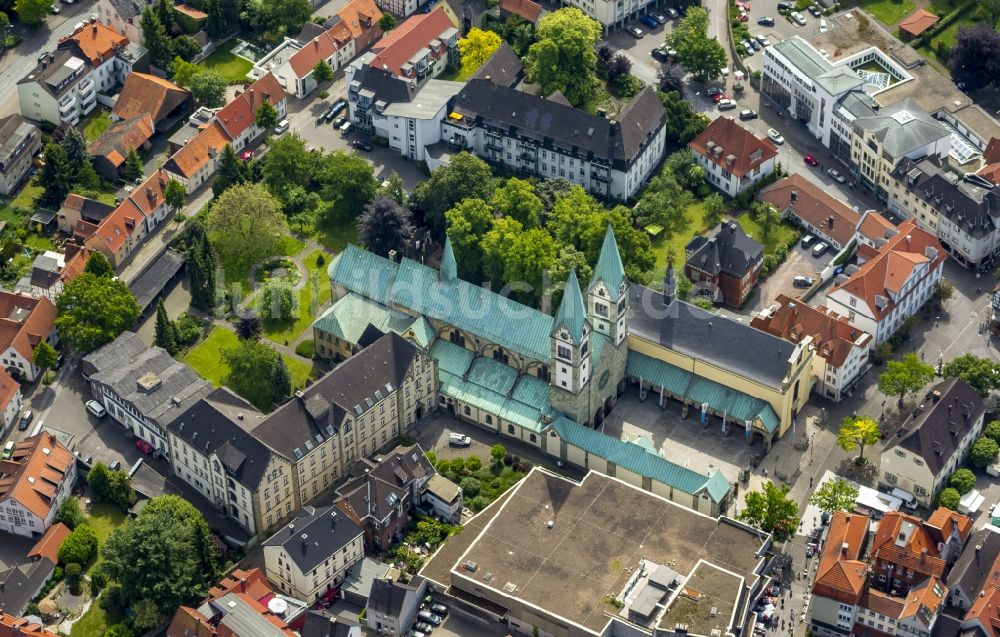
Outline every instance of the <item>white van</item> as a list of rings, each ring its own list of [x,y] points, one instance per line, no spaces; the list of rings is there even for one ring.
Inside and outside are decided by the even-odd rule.
[[[896,487],[892,489],[891,495],[901,500],[907,508],[916,509],[918,505],[914,495],[906,490]]]
[[[828,29],[827,21],[825,19],[821,19],[820,22],[820,31],[821,33],[825,33]]]
[[[104,417],[106,413],[106,409],[100,403],[95,400],[90,400],[85,403],[86,410],[92,414],[95,417],[99,419]]]

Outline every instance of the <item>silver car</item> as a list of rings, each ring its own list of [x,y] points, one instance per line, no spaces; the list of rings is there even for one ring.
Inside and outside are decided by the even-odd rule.
[[[790,14],[792,19],[797,25],[801,26],[805,26],[806,20],[800,12],[794,11]]]

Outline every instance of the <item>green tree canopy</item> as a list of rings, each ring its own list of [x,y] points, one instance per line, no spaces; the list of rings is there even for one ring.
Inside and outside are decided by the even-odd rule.
[[[382,16],[379,20],[378,24],[383,33],[387,33],[396,27],[397,23],[395,18],[391,13],[387,11]]]
[[[51,0],[15,0],[13,8],[19,19],[26,25],[30,27],[38,27],[44,22],[52,6]]]
[[[423,214],[423,222],[432,228],[437,239],[443,241],[446,227],[445,212],[466,199],[477,198],[490,202],[496,185],[490,167],[481,159],[467,152],[461,152],[452,157],[448,165],[440,167],[432,173],[430,179],[421,182],[413,189],[411,200],[416,209]]]
[[[521,302],[530,306],[537,306],[545,290],[544,273],[554,267],[557,255],[556,243],[544,229],[533,228],[516,235],[506,251],[500,257],[504,264],[504,286]]]
[[[487,232],[492,229],[494,218],[493,211],[489,204],[477,197],[471,197],[463,200],[444,213],[448,228],[447,232],[451,242],[460,277],[467,281],[477,283],[483,280],[482,256],[480,245]]]
[[[112,278],[114,275],[114,271],[109,260],[103,253],[95,251],[90,254],[84,268],[84,272],[88,273],[100,278]]]
[[[57,299],[58,315],[54,323],[64,341],[79,352],[89,352],[112,340],[135,323],[140,314],[140,309],[134,296],[122,280],[99,277],[85,271],[67,283]]]
[[[318,180],[322,185],[322,200],[331,204],[324,210],[324,220],[347,220],[356,218],[362,210],[375,196],[378,186],[374,176],[372,164],[358,154],[350,154],[340,150],[323,155],[319,168]]]
[[[809,501],[821,510],[829,513],[836,511],[851,511],[854,507],[859,493],[858,489],[843,479],[838,478],[826,481],[814,492]]]
[[[165,71],[170,70],[173,54],[170,40],[165,27],[157,12],[153,6],[147,6],[142,12],[140,19],[140,25],[143,36],[143,46],[149,51],[151,64]]]
[[[213,69],[205,69],[190,78],[190,88],[192,96],[198,104],[210,108],[222,107],[225,101],[225,91],[228,83],[224,76]]]
[[[499,289],[503,284],[506,265],[505,258],[523,231],[521,224],[508,216],[493,220],[492,226],[480,242],[481,256],[485,276]]]
[[[959,506],[961,498],[961,494],[955,489],[949,486],[941,491],[938,496],[938,505],[953,510],[957,510]]]
[[[948,362],[942,369],[942,375],[946,378],[958,378],[971,386],[983,397],[988,396],[990,392],[1000,388],[1000,365],[988,358],[981,358],[970,353],[966,353]]]
[[[886,369],[879,377],[878,382],[879,390],[886,395],[898,396],[898,401],[901,406],[906,395],[920,389],[934,377],[935,371],[932,366],[921,361],[913,352],[907,354],[900,360],[891,360],[887,362]]]
[[[207,228],[212,244],[224,263],[249,263],[263,257],[275,254],[279,240],[288,234],[288,226],[278,201],[260,184],[237,184],[227,190],[217,199],[208,216]]]
[[[377,196],[366,205],[358,219],[357,225],[359,241],[370,251],[386,257],[390,251],[394,250],[401,255],[406,253],[415,232],[410,210],[389,197]]]
[[[134,148],[130,148],[127,154],[123,171],[124,178],[128,181],[132,182],[143,176],[144,168],[141,158]]]
[[[249,401],[262,411],[269,411],[273,405],[280,397],[273,383],[274,368],[281,355],[263,342],[252,340],[241,340],[237,346],[223,351],[222,358],[231,370],[224,380],[225,384],[238,394]]]
[[[255,123],[260,129],[266,133],[270,133],[277,125],[279,120],[279,113],[276,107],[268,101],[264,100],[259,106],[255,114]]]
[[[87,564],[97,551],[98,545],[98,538],[92,527],[85,523],[81,523],[65,538],[58,551],[58,557],[60,564],[78,563],[82,565]]]
[[[1000,448],[996,442],[990,438],[984,436],[977,439],[971,449],[969,458],[971,463],[978,468],[984,468],[992,464],[996,461]]]
[[[164,199],[166,204],[171,207],[174,212],[178,211],[184,206],[187,193],[185,186],[181,182],[171,178],[168,182],[164,190]]]
[[[309,152],[304,139],[296,133],[291,133],[270,141],[268,152],[261,161],[263,180],[270,190],[278,197],[282,197],[282,191],[291,186],[309,186],[317,172],[319,159],[318,154]]]
[[[312,74],[312,79],[318,83],[327,82],[333,80],[334,74],[332,67],[325,60],[321,60],[313,67]]]
[[[700,6],[690,7],[686,15],[666,37],[666,44],[677,51],[677,60],[681,67],[692,74],[699,82],[718,78],[728,62],[724,47],[718,39],[710,37],[708,33],[709,17],[708,10]]]
[[[949,478],[948,484],[963,495],[974,489],[976,485],[976,478],[974,473],[970,470],[966,468],[960,468],[953,473]]]
[[[43,371],[43,375],[48,370],[54,368],[58,359],[58,352],[46,341],[42,340],[34,347],[32,362]]]
[[[1000,420],[995,420],[988,423],[984,428],[983,435],[992,439],[1000,444]]]
[[[542,95],[548,95],[559,90],[573,106],[580,106],[594,95],[596,88],[595,70],[597,59],[595,46],[602,34],[602,26],[575,7],[568,7],[543,15],[538,21],[536,29],[536,41],[528,49],[525,66],[530,81],[541,83]]]
[[[537,228],[540,224],[541,216],[544,207],[541,201],[535,193],[534,188],[530,182],[513,176],[495,190],[491,203],[494,210],[499,216],[508,216],[519,222],[526,229]]]
[[[272,278],[265,283],[258,294],[257,308],[263,320],[273,322],[281,322],[288,321],[294,317],[297,310],[298,300],[297,295],[288,281],[281,278]]]
[[[63,523],[71,529],[74,529],[85,521],[85,516],[80,505],[79,500],[75,497],[67,497],[60,506],[55,521]]]
[[[874,444],[879,441],[880,431],[877,422],[870,418],[858,416],[849,416],[844,418],[838,431],[837,444],[844,450],[850,452],[858,448],[859,454],[856,460],[859,464],[864,462],[864,448]]]
[[[787,484],[776,485],[768,480],[761,491],[752,490],[745,493],[745,503],[742,510],[738,513],[737,518],[763,531],[773,534],[776,540],[782,541],[792,536],[798,524],[798,505],[788,495],[790,488]]]
[[[169,317],[161,298],[157,303],[154,335],[154,343],[168,352],[172,356],[176,354],[178,350],[177,333],[177,326]]]
[[[501,46],[502,42],[500,35],[492,31],[484,30],[477,27],[472,27],[464,38],[459,39],[458,46],[461,55],[462,73],[466,77],[470,76],[491,57],[496,50]]]
[[[54,142],[50,142],[44,146],[45,161],[37,178],[38,184],[44,189],[38,203],[57,210],[73,187],[74,183],[72,170],[65,151],[60,145]]]

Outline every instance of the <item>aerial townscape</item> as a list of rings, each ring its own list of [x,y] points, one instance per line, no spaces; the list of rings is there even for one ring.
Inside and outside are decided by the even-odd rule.
[[[0,0],[0,637],[1000,637],[1000,0]]]

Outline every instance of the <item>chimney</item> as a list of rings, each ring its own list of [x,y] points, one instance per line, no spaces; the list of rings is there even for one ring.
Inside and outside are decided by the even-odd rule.
[[[241,590],[245,593],[247,590],[247,582],[246,578],[241,578],[240,582],[241,586]]]
[[[95,23],[92,27],[92,33],[95,34],[97,33],[98,29],[96,24]]]
[[[790,200],[793,204],[797,202],[798,195],[797,191],[792,190],[790,194]]]

